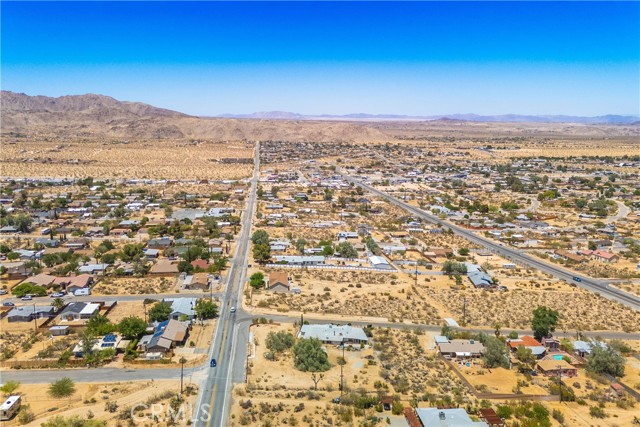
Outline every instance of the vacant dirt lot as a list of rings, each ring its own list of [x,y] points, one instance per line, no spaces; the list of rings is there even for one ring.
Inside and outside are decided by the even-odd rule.
[[[3,143],[0,158],[4,175],[16,177],[57,177],[80,178],[91,176],[97,178],[178,179],[218,180],[242,178],[250,175],[253,164],[249,163],[222,163],[220,159],[235,158],[251,158],[253,154],[253,145],[240,142],[232,143],[217,143],[209,141],[177,140],[166,139],[160,140],[133,140],[71,139],[52,137],[20,139],[16,142],[10,141]]]

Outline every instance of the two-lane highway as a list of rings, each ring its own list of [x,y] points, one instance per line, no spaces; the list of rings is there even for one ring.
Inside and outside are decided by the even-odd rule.
[[[201,385],[196,408],[197,414],[195,427],[222,427],[226,425],[225,421],[234,381],[242,379],[244,372],[238,368],[235,358],[238,351],[238,346],[245,346],[246,342],[239,342],[238,337],[241,328],[246,328],[251,320],[244,316],[241,322],[238,316],[242,313],[239,304],[239,296],[246,278],[247,264],[252,223],[256,205],[256,192],[259,173],[259,142],[255,149],[254,170],[246,208],[243,212],[241,230],[236,251],[236,255],[231,265],[226,288],[220,307],[220,315],[214,338],[209,355],[210,360],[215,359],[217,366],[208,368],[206,377]]]
[[[397,206],[433,224],[448,228],[457,234],[492,251],[513,262],[539,270],[574,284],[585,289],[595,292],[606,298],[619,302],[637,310],[640,308],[640,298],[618,289],[610,287],[606,282],[573,272],[553,264],[548,263],[515,249],[504,246],[464,228],[439,218],[373,187],[350,176],[342,175],[345,180],[361,187]],[[580,276],[581,281],[577,282],[572,278]]]

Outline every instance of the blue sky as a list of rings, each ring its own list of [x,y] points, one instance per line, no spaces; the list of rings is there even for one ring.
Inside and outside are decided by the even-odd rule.
[[[339,3],[199,2],[87,2],[1,2],[2,89],[51,96],[97,92],[125,100],[140,101],[193,114],[208,115],[278,110],[309,114],[384,113],[422,115],[460,113],[497,114],[509,113],[591,115],[640,113],[640,3],[520,2],[420,2],[398,3],[372,2]]]

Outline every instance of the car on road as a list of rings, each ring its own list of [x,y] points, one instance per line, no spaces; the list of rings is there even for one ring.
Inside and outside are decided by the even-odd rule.
[[[12,302],[6,301],[8,302],[4,302],[3,305],[4,306],[8,307],[12,307],[16,305]]]
[[[210,367],[216,367],[217,365],[217,363],[215,358],[211,359],[210,363]]]
[[[31,295],[26,295],[22,297],[21,300],[26,301],[31,301],[33,299]]]
[[[61,292],[55,292],[49,295],[51,296],[49,297],[54,298],[60,298],[65,296],[65,294]]]
[[[232,313],[235,313],[236,312],[236,308],[237,307],[233,306],[230,308],[230,312]]]
[[[576,282],[582,282],[582,279],[579,277],[573,277],[573,280]]]

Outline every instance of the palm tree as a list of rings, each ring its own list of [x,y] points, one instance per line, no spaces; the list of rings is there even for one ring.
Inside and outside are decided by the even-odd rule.
[[[494,330],[496,337],[499,337],[501,333],[500,333],[502,325],[498,322],[494,324]]]
[[[66,305],[64,301],[60,298],[55,298],[52,303],[52,305],[56,311],[57,312],[59,311]]]

